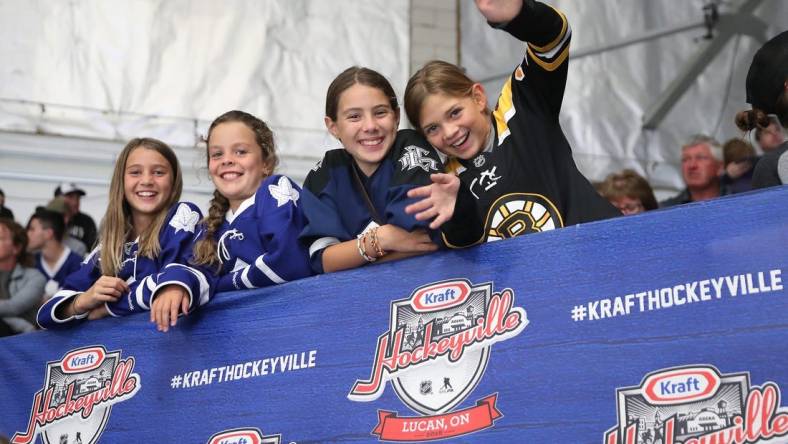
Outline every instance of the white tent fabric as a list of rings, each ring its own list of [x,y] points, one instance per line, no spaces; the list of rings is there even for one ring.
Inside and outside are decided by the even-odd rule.
[[[230,109],[242,109],[263,118],[274,130],[283,166],[281,170],[300,182],[326,149],[338,146],[326,133],[323,121],[326,88],[337,74],[351,65],[365,65],[386,74],[401,94],[407,80],[409,53],[408,0],[331,1],[297,0],[226,0],[149,0],[127,1],[73,0],[66,2],[41,0],[0,2],[0,133],[19,133],[30,137],[0,137],[0,186],[8,196],[7,202],[22,222],[35,206],[49,199],[56,182],[24,151],[48,153],[49,158],[70,166],[57,177],[109,182],[111,161],[100,166],[93,162],[71,162],[62,150],[67,145],[81,158],[92,156],[89,146],[103,145],[100,156],[113,156],[132,137],[149,136],[183,148],[194,147],[211,119]],[[210,187],[203,177],[201,182],[187,161],[186,188],[205,194]],[[98,219],[102,214],[105,201],[87,199],[87,211]],[[198,203],[205,208],[208,197],[203,195]]]
[[[592,180],[602,180],[606,174],[625,168],[634,168],[649,179],[662,198],[683,186],[679,170],[681,145],[694,134],[707,133],[722,141],[741,135],[733,123],[735,112],[746,108],[744,84],[748,67],[755,51],[763,43],[746,36],[735,36],[709,63],[656,129],[644,131],[642,118],[693,55],[708,41],[701,38],[707,31],[701,27],[586,57],[573,59],[573,55],[651,32],[676,28],[688,23],[703,23],[703,5],[709,1],[647,0],[606,0],[584,1],[555,0],[548,2],[566,13],[573,30],[569,76],[562,109],[561,122],[574,151],[574,157],[581,170]],[[505,78],[523,58],[524,45],[504,32],[490,28],[471,2],[461,2],[461,32],[462,64],[472,78],[482,80],[492,100],[496,99]],[[769,38],[788,28],[788,2],[781,0],[763,0],[753,14],[766,23],[764,34]],[[742,0],[736,0],[722,4],[720,13],[730,12],[741,4]]]

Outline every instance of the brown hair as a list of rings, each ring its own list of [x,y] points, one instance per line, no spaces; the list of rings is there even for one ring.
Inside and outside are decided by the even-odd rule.
[[[389,98],[392,109],[398,112],[399,106],[395,92],[389,81],[382,75],[376,71],[365,67],[352,66],[341,73],[333,80],[329,86],[326,94],[325,115],[334,121],[337,119],[339,101],[342,93],[354,85],[359,84],[367,86],[381,90],[385,96]]]
[[[421,132],[421,109],[424,102],[431,94],[442,94],[454,97],[471,97],[475,82],[468,77],[460,67],[444,61],[435,60],[427,63],[410,78],[406,86],[404,103],[407,116],[412,125]]]
[[[755,156],[755,151],[751,144],[744,140],[739,138],[732,138],[724,143],[723,148],[723,164],[726,166],[732,162],[739,162]]]
[[[640,201],[646,211],[658,208],[658,205],[650,185],[647,180],[631,169],[625,169],[618,173],[610,173],[597,189],[602,196],[609,200],[624,197],[641,200]]]
[[[236,109],[225,113],[214,119],[210,125],[205,139],[206,147],[206,164],[209,163],[208,149],[210,145],[210,138],[213,131],[217,126],[223,123],[236,122],[242,123],[254,133],[256,142],[261,150],[263,163],[269,167],[268,174],[272,174],[279,162],[276,152],[273,133],[265,122],[251,114]],[[208,213],[202,222],[204,224],[205,232],[201,239],[197,242],[194,248],[194,263],[199,264],[215,265],[218,270],[221,266],[220,260],[216,253],[217,244],[215,236],[223,221],[224,217],[230,206],[228,199],[216,189],[213,194]]]
[[[26,267],[33,267],[33,256],[26,251],[28,242],[28,238],[26,233],[26,229],[14,220],[6,218],[0,218],[0,225],[5,226],[10,231],[12,243],[15,247],[20,248],[16,258],[17,263]]]
[[[128,241],[129,236],[132,231],[132,210],[125,198],[124,188],[126,164],[131,153],[138,148],[153,150],[164,157],[170,165],[173,179],[171,193],[162,209],[147,229],[142,233],[136,233],[139,237],[139,254],[149,258],[153,258],[160,253],[159,234],[169,210],[180,198],[183,185],[182,175],[179,163],[173,150],[165,143],[159,140],[151,138],[135,138],[128,142],[119,155],[115,165],[109,191],[109,203],[100,227],[100,258],[102,275],[115,276],[120,269],[122,262],[124,244]]]

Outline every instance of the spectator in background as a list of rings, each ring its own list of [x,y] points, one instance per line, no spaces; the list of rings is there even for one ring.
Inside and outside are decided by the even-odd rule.
[[[775,116],[769,116],[770,122],[768,126],[764,128],[758,127],[755,130],[755,138],[764,153],[772,151],[778,147],[786,141],[785,133],[779,122]]]
[[[598,185],[597,189],[601,195],[617,208],[625,215],[630,215],[652,210],[658,208],[657,202],[652,189],[647,180],[631,169],[625,169],[620,172],[608,175],[604,181]]]
[[[763,136],[773,123],[772,114],[776,117],[784,128],[788,127],[788,31],[784,31],[763,45],[756,53],[749,69],[746,81],[747,102],[751,104],[752,109],[738,113],[735,120],[737,126],[744,131],[761,130]],[[765,153],[754,168],[752,183],[753,188],[764,188],[788,183],[788,142],[783,141],[780,145]]]
[[[751,144],[740,138],[734,138],[727,141],[723,146],[723,155],[724,173],[721,179],[723,184],[728,188],[731,194],[746,192],[752,190],[751,181],[753,173],[753,168],[758,159],[754,149]]]
[[[71,237],[80,241],[84,244],[86,252],[92,250],[95,246],[97,235],[96,225],[92,218],[86,214],[80,212],[80,201],[81,197],[86,195],[85,191],[80,188],[73,182],[63,182],[55,189],[55,197],[63,196],[66,206],[64,215],[66,226],[66,231]]]
[[[36,211],[46,210],[59,215],[63,218],[65,227],[65,222],[66,204],[64,196],[60,195],[49,201],[46,207],[37,207]],[[85,244],[78,239],[73,237],[66,231],[62,239],[62,243],[66,246],[70,248],[73,252],[81,257],[85,256],[87,252]]]
[[[34,252],[34,262],[36,267],[48,280],[46,284],[42,302],[52,297],[60,288],[68,275],[80,268],[82,257],[76,254],[67,246],[62,243],[65,230],[65,225],[62,215],[45,209],[38,209],[31,217],[27,225],[28,251]]]
[[[730,193],[726,186],[720,181],[720,176],[723,170],[722,155],[722,149],[718,141],[708,136],[702,135],[695,135],[682,147],[681,166],[682,175],[686,188],[679,194],[660,203],[660,207],[667,207],[694,202],[716,198]]]
[[[13,212],[5,206],[5,195],[1,188],[0,191],[0,218],[5,218],[13,220],[14,218]]]
[[[46,280],[42,274],[32,267],[32,259],[26,251],[27,239],[24,228],[12,220],[0,218],[0,322],[0,331],[6,334],[21,333],[35,329],[35,318],[45,286]]]

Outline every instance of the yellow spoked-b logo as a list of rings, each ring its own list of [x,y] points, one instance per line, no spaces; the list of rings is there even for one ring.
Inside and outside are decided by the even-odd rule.
[[[485,233],[486,237],[485,241],[489,242],[531,233],[541,232],[563,227],[563,222],[557,208],[546,198],[538,194],[526,193],[512,193],[500,197],[490,207],[486,222]]]

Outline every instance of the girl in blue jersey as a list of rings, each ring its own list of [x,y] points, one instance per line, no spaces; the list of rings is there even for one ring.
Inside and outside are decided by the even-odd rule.
[[[151,319],[162,332],[174,325],[179,312],[185,314],[208,301],[211,287],[202,268],[190,265],[196,226],[201,217],[200,211],[194,204],[179,201],[182,189],[182,175],[175,153],[163,142],[149,138],[138,138],[130,141],[118,156],[110,186],[109,203],[101,225],[99,246],[89,255],[80,268],[66,279],[62,288],[38,311],[37,322],[44,328],[59,327],[88,319],[97,319],[108,315],[116,317],[147,310],[151,310]]]
[[[575,164],[570,147],[560,126],[559,116],[567,75],[571,29],[563,13],[545,4],[532,0],[476,0],[477,7],[488,22],[526,43],[526,52],[523,60],[503,86],[495,110],[489,110],[484,88],[466,76],[460,67],[441,61],[429,62],[410,78],[405,93],[405,108],[411,122],[445,158],[448,174],[435,175],[435,184],[412,191],[412,197],[430,197],[433,190],[450,185],[456,175],[469,189],[484,220],[483,235],[477,241],[492,241],[621,215],[618,211],[597,193]],[[419,203],[409,208],[420,219],[434,216],[437,210],[432,205]]]
[[[297,239],[306,222],[301,208],[301,189],[285,176],[272,174],[278,162],[272,132],[261,119],[242,111],[230,111],[215,119],[210,125],[207,137],[207,160],[209,174],[216,188],[204,225],[205,233],[194,249],[197,263],[209,265],[220,270],[216,288],[217,292],[263,287],[282,283],[311,275],[306,248]]]
[[[317,272],[331,272],[358,267],[374,261],[385,261],[434,251],[439,247],[432,240],[426,224],[404,213],[405,205],[414,202],[407,197],[407,192],[416,186],[430,184],[430,173],[440,172],[441,163],[424,138],[412,130],[398,130],[400,115],[397,99],[391,84],[380,74],[367,68],[352,67],[339,74],[327,90],[325,123],[329,132],[342,143],[343,148],[328,151],[321,162],[308,174],[304,186],[304,207],[309,223],[301,237],[308,244],[312,267]]]

